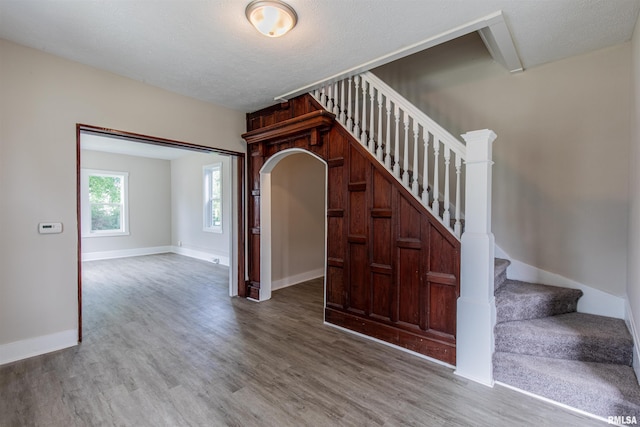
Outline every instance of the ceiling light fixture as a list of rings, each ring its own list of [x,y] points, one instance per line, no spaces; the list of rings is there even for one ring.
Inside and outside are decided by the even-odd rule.
[[[293,8],[279,0],[261,1],[263,0],[254,0],[246,6],[246,14],[247,18],[258,31],[268,37],[279,37],[285,34],[293,28],[297,22],[297,15]]]

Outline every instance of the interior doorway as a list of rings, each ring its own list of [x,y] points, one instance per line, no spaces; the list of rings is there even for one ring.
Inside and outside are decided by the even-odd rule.
[[[327,164],[323,159],[306,150],[294,148],[279,152],[268,159],[260,171],[261,200],[260,207],[261,228],[260,233],[260,301],[269,299],[274,290],[319,277],[326,277],[326,228]]]
[[[78,319],[79,341],[82,341],[82,262],[84,258],[91,259],[173,252],[229,266],[229,296],[245,296],[244,211],[244,153],[85,125],[77,124],[77,135],[78,297]],[[95,197],[89,202],[89,180],[106,194],[118,193],[115,200],[104,200]],[[173,217],[185,216],[175,207],[186,204],[192,218],[184,218],[181,223],[190,226],[189,231],[175,226]],[[209,196],[215,199],[208,204],[203,200],[207,197],[204,191],[207,176],[211,182],[211,171],[216,174],[217,190],[209,188]],[[131,194],[128,175],[132,167],[136,194]],[[133,203],[138,206],[134,215],[130,213],[131,196],[142,197]],[[135,239],[129,229],[132,224],[136,225]],[[89,253],[84,254],[83,245],[91,248]],[[174,227],[182,234],[190,237],[180,238]],[[192,182],[183,182],[186,174]],[[102,190],[103,182],[107,182],[107,190]],[[183,245],[183,239],[193,243]],[[179,169],[179,173],[172,173],[172,169]],[[172,197],[174,190],[180,197]],[[145,187],[139,184],[146,179]],[[182,186],[176,192],[174,186]],[[207,228],[207,217],[211,223]],[[105,238],[91,239],[96,236]]]

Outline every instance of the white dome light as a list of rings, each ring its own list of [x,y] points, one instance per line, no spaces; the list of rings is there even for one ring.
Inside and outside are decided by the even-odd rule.
[[[279,37],[285,34],[293,28],[297,22],[297,14],[290,6],[283,2],[278,0],[265,1],[259,0],[255,0],[247,5],[246,12],[247,18],[259,32],[269,37]]]

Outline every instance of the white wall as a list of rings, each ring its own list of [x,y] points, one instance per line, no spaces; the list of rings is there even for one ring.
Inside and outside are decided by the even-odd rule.
[[[215,257],[229,258],[229,244],[231,236],[232,213],[231,206],[231,157],[212,153],[205,154],[197,153],[171,161],[171,188],[172,198],[171,205],[172,221],[171,244],[184,250],[197,251],[206,259],[206,254],[210,254],[209,260]],[[203,166],[218,162],[222,162],[223,207],[222,220],[222,233],[203,232]]]
[[[493,231],[498,245],[517,260],[617,296],[625,295],[627,263],[627,237],[631,83],[631,52],[629,43],[533,68],[518,74],[511,74],[493,61],[477,36],[441,46],[372,71],[457,136],[470,130],[488,128],[499,135],[493,146]]]
[[[171,162],[167,160],[156,159],[125,155],[86,150],[81,150],[81,168],[112,171],[128,172],[129,235],[117,236],[103,236],[82,238],[82,254],[99,252],[167,246],[171,245]]]
[[[320,161],[307,154],[293,154],[281,160],[271,173],[272,239],[272,290],[324,275],[325,245],[325,165]]]
[[[636,344],[636,350],[634,362],[634,367],[640,379],[640,366],[637,349],[640,344],[640,223],[640,18],[639,16],[632,41],[633,87],[632,94],[633,94],[631,130],[632,134],[630,165],[631,174],[630,181],[629,248],[628,278],[626,291],[628,298],[628,314]]]
[[[3,237],[0,264],[0,363],[9,359],[7,348],[18,352],[28,344],[36,353],[71,344],[69,337],[73,337],[78,327],[77,282],[76,179],[76,124],[80,123],[243,152],[247,149],[240,135],[246,130],[244,113],[223,108],[166,91],[9,42],[0,39],[0,230]],[[42,221],[62,221],[64,233],[53,235],[38,235],[37,224]]]

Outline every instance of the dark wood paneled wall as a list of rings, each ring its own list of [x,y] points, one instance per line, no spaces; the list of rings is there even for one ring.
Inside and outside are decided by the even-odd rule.
[[[248,143],[248,214],[249,226],[248,251],[249,263],[247,296],[258,297],[260,283],[260,187],[260,169],[270,156],[285,149],[295,147],[306,149],[326,160],[328,166],[327,209],[327,266],[325,319],[329,322],[455,365],[456,301],[459,295],[460,243],[383,167],[378,163],[364,147],[339,125],[331,126],[327,119],[330,115],[307,94],[289,102],[247,115],[247,132],[244,136]],[[312,128],[314,113],[325,118]]]

